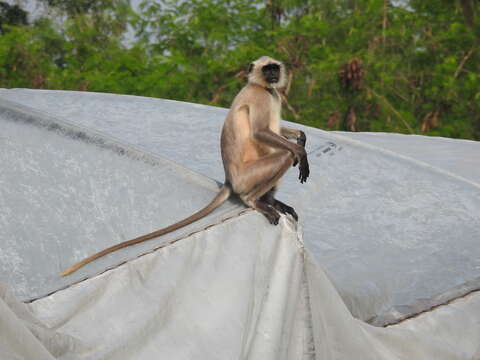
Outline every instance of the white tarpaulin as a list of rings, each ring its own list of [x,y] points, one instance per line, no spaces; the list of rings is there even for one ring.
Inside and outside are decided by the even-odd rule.
[[[248,359],[271,360],[292,359],[477,359],[479,355],[480,324],[478,318],[480,311],[480,296],[470,296],[401,324],[385,328],[374,327],[352,317],[323,271],[308,254],[304,257],[301,241],[292,223],[283,218],[280,226],[264,231],[264,220],[259,214],[250,212],[233,218],[163,249],[146,255],[96,277],[87,280],[32,303],[28,307],[38,323],[33,332],[46,344],[44,350],[32,335],[18,344],[14,341],[7,341],[6,349],[24,355],[26,359],[44,359],[39,355],[47,349],[59,359]],[[12,316],[4,333],[16,336],[25,326],[31,327],[31,314],[23,322]],[[3,323],[6,317],[4,309],[0,314]],[[39,357],[31,357],[30,353],[38,353]]]
[[[306,187],[295,182],[297,169],[292,169],[282,185],[281,196],[296,207],[302,220],[300,230],[286,217],[277,228],[269,225],[263,217],[232,200],[202,222],[163,238],[105,257],[67,278],[57,276],[66,266],[102,248],[166,225],[200,208],[215,194],[216,182],[183,168],[178,164],[222,182],[217,136],[226,110],[196,105],[136,97],[54,91],[0,90],[0,185],[0,280],[9,285],[12,291],[0,290],[0,358],[49,359],[433,359],[480,359],[480,296],[475,292],[479,287],[480,229],[479,143],[467,141],[381,134],[332,134],[306,127],[312,174]],[[360,320],[382,325],[412,318],[386,328],[373,327]],[[182,240],[153,251],[172,239]],[[26,305],[15,299],[33,300]],[[195,133],[185,132],[195,124]]]

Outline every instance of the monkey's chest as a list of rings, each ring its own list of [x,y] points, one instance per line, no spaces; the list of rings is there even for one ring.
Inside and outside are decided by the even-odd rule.
[[[280,121],[278,120],[276,121],[271,121],[269,125],[270,130],[277,134],[280,134]]]
[[[280,127],[281,109],[281,105],[280,101],[272,100],[272,109],[269,121],[269,129],[277,134],[280,134]]]

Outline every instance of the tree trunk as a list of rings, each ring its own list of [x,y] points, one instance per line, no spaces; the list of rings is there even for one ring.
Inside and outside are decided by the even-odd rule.
[[[466,21],[467,25],[473,29],[475,28],[475,6],[473,2],[475,0],[460,0],[460,3],[462,7],[464,16]]]

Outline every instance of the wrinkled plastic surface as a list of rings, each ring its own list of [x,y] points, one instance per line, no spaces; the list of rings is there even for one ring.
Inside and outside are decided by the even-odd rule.
[[[324,271],[302,246],[300,234],[291,220],[283,217],[277,227],[265,229],[263,215],[248,211],[167,247],[140,257],[109,271],[29,304],[20,304],[7,293],[0,291],[0,352],[11,358],[22,356],[28,359],[96,360],[105,359],[125,360],[162,359],[188,360],[195,359],[215,360],[234,359],[263,360],[331,360],[372,359],[387,360],[410,359],[459,360],[476,359],[480,354],[480,321],[480,295],[476,293],[401,324],[384,328],[375,327],[353,318]],[[24,335],[22,344],[11,338],[13,334]]]
[[[63,270],[86,257],[107,247],[168,225],[185,217],[209,203],[218,190],[216,183],[179,166],[166,159],[139,151],[120,143],[116,140],[38,113],[27,111],[20,106],[14,106],[0,99],[0,165],[0,280],[14,286],[15,292],[23,301],[40,297],[153,249],[161,244],[188,234],[220,220],[230,212],[242,208],[230,202],[206,218],[168,235],[122,250],[93,262],[72,275],[64,278],[58,276]]]
[[[477,184],[480,184],[480,165],[479,167],[480,146],[478,141],[462,140],[439,137],[431,137],[415,135],[406,135],[390,133],[371,133],[339,132],[338,134],[366,143],[421,161],[434,167],[445,171]]]
[[[298,183],[296,167],[288,172],[280,187],[279,198],[295,206],[300,216],[307,248],[325,268],[349,309],[357,317],[377,325],[384,325],[415,314],[479,288],[480,248],[478,244],[480,237],[480,142],[389,134],[336,134],[289,123],[307,132],[307,150],[310,154],[311,176],[305,186]],[[164,156],[186,167],[221,182],[223,174],[218,145],[220,130],[227,110],[218,108],[158,99],[104,94],[52,91],[14,90],[0,90],[0,96],[115,137],[144,150]],[[191,197],[173,194],[170,201],[195,201]],[[203,200],[184,208],[185,214],[208,199],[207,193]],[[170,214],[170,209],[160,214]]]
[[[69,358],[92,359],[171,359],[180,360],[203,359],[215,360],[234,359],[302,359],[308,343],[312,343],[305,312],[305,298],[302,294],[303,264],[301,248],[294,224],[283,219],[280,226],[265,231],[263,216],[251,211],[244,215],[235,217],[164,248],[133,260],[117,268],[34,302],[28,306],[32,317],[46,329],[55,331],[61,349],[56,349],[55,340],[50,344],[50,350]]]

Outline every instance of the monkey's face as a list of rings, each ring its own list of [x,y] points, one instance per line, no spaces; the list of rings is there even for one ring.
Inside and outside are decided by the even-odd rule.
[[[266,56],[262,56],[262,57],[251,63],[248,70],[249,75],[248,76],[249,82],[258,84],[263,87],[274,88],[280,88],[284,86],[286,81],[285,68],[281,62],[274,59]]]
[[[280,67],[279,65],[275,63],[271,63],[262,67],[262,72],[265,79],[268,83],[273,84],[278,83],[278,82],[280,78]]]

